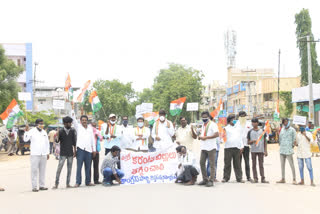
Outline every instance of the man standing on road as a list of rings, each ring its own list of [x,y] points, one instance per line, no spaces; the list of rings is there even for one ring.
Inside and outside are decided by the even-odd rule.
[[[17,147],[16,149],[17,139],[17,132],[12,129],[10,129],[8,135],[8,156],[13,156],[16,151]]]
[[[122,122],[121,131],[122,135],[120,141],[120,148],[122,149],[126,149],[132,142],[132,132],[133,132],[132,128],[128,126],[129,121],[128,120],[128,116],[123,116],[122,118]]]
[[[241,131],[242,140],[244,145],[244,148],[241,156],[240,157],[240,164],[242,169],[242,158],[244,159],[245,165],[245,169],[247,181],[252,182],[252,180],[250,176],[250,148],[248,144],[247,137],[249,131],[252,127],[252,126],[249,120],[248,122],[246,117],[247,115],[245,111],[240,111],[239,114],[239,119],[235,125],[235,127],[239,127]]]
[[[243,151],[243,147],[244,147],[241,134],[241,130],[237,126],[236,128],[234,124],[236,123],[235,119],[235,115],[232,114],[227,117],[227,121],[228,125],[225,128],[227,138],[226,140],[224,152],[224,173],[222,183],[227,182],[230,180],[231,170],[231,162],[233,159],[233,166],[235,173],[237,182],[240,183],[245,183],[242,179],[242,171],[240,161],[240,157]]]
[[[148,152],[148,141],[150,134],[150,130],[149,128],[144,126],[144,119],[143,117],[139,117],[137,120],[137,126],[134,130],[133,136],[133,140],[132,144],[128,146],[128,148],[134,151],[144,152]]]
[[[53,130],[51,130],[48,134],[50,145],[50,154],[54,153],[54,147],[55,139],[57,132],[54,128]]]
[[[100,133],[97,129],[96,127],[96,123],[94,122],[92,122],[91,125],[93,129],[94,138],[95,140],[96,151],[96,156],[92,158],[93,170],[94,171],[93,176],[94,184],[101,184],[101,182],[99,182],[99,162],[100,156],[99,154],[101,150],[101,146],[100,143],[103,139],[101,134]]]
[[[313,137],[311,133],[307,131],[306,130],[303,126],[300,126],[300,131],[297,135],[296,137],[297,155],[299,168],[300,174],[301,182],[299,182],[299,185],[304,185],[304,161],[306,164],[307,168],[309,172],[311,182],[311,186],[315,186],[313,178],[313,171],[311,159],[312,154],[310,148],[313,143]]]
[[[172,138],[174,134],[174,128],[172,122],[166,119],[166,114],[165,110],[160,110],[159,113],[159,120],[157,120],[154,124],[152,131],[152,136],[154,139],[153,147],[158,151],[169,147],[172,145]]]
[[[29,130],[29,126],[27,124],[25,130],[24,137],[24,141],[31,141],[30,148],[31,171],[32,190],[33,192],[37,192],[40,190],[47,190],[49,189],[45,187],[45,174],[47,161],[49,158],[49,148],[50,146],[47,134],[45,130],[43,129],[44,127],[44,123],[42,119],[37,119],[35,122],[36,127]],[[38,190],[37,186],[38,173],[39,175],[39,190]]]
[[[214,186],[215,166],[215,158],[217,146],[216,139],[219,135],[218,131],[218,127],[216,123],[210,120],[210,115],[208,111],[206,111],[201,113],[203,124],[200,136],[199,135],[201,153],[200,160],[200,166],[203,179],[204,180],[199,183],[199,185],[207,185],[205,186],[210,187]],[[208,178],[206,166],[206,160],[209,159],[210,169],[210,178]]]
[[[57,143],[60,143],[60,154],[58,168],[57,167],[55,186],[54,185],[53,189],[57,189],[58,188],[60,175],[65,162],[67,159],[67,174],[66,187],[71,189],[70,180],[72,169],[73,159],[76,155],[76,134],[75,130],[71,128],[72,121],[73,121],[71,117],[68,116],[63,118],[64,128],[59,130],[57,134]]]
[[[96,146],[94,140],[93,130],[91,126],[88,126],[88,118],[85,114],[80,117],[80,125],[78,122],[75,116],[74,110],[72,110],[72,117],[77,134],[77,152],[76,150],[77,164],[76,183],[75,187],[79,187],[81,185],[82,179],[82,169],[83,163],[85,166],[85,185],[88,186],[93,186],[95,185],[91,183],[91,167],[92,157],[94,158],[96,154]],[[74,106],[72,102],[72,109],[74,109]]]
[[[256,160],[258,156],[259,165],[259,169],[261,178],[261,183],[269,183],[269,182],[265,180],[264,167],[263,163],[264,161],[264,157],[268,156],[267,150],[267,146],[266,135],[262,136],[261,140],[260,140],[257,145],[256,142],[263,133],[263,130],[258,127],[259,122],[257,118],[253,118],[252,120],[252,124],[253,128],[248,132],[247,139],[249,145],[251,145],[252,166],[254,180],[250,182],[257,183],[258,183],[258,176],[256,166],[257,160]]]
[[[293,156],[294,150],[293,151],[295,141],[296,139],[296,132],[294,128],[290,126],[290,121],[286,118],[282,120],[283,127],[282,128],[279,136],[280,152],[281,169],[282,175],[282,179],[276,183],[286,183],[285,178],[285,163],[287,158],[288,160],[291,168],[293,179],[293,183],[295,186],[296,182],[296,177],[295,168],[293,160]]]
[[[182,145],[186,147],[188,151],[192,151],[193,150],[194,142],[193,144],[195,138],[197,137],[192,128],[188,123],[187,119],[184,117],[180,117],[180,121],[181,127],[179,127],[175,134],[176,138],[176,142],[178,145]]]

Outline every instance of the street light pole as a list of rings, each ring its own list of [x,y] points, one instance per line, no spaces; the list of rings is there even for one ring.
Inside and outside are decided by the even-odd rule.
[[[314,124],[314,109],[313,92],[312,74],[312,65],[311,58],[310,41],[310,37],[309,35],[305,38],[307,38],[307,43],[308,61],[308,75],[309,93],[309,121],[313,123],[311,124]]]
[[[35,111],[35,100],[36,84],[36,68],[38,64],[37,62],[34,62],[35,67],[34,68],[34,72],[33,85],[33,89],[32,104],[32,112],[34,115]]]

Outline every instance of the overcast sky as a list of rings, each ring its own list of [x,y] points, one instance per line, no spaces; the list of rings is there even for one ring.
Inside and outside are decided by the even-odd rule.
[[[154,78],[159,70],[167,67],[170,62],[183,64],[203,71],[206,76],[206,82],[213,80],[227,80],[227,70],[224,46],[224,33],[230,28],[237,31],[237,46],[236,67],[243,68],[273,68],[277,73],[278,61],[278,49],[282,50],[281,63],[282,76],[296,76],[300,74],[299,53],[296,45],[294,15],[303,8],[309,8],[313,24],[313,33],[316,39],[320,38],[320,6],[318,0],[293,0],[289,1],[271,0],[263,1],[236,0],[214,1],[196,0],[192,1],[184,0],[115,0],[110,1],[104,0],[77,1],[65,0],[46,1],[26,0],[1,0],[0,9],[1,26],[0,31],[0,42],[32,42],[34,60],[40,64],[37,68],[39,79],[44,80],[46,85],[64,85],[66,73],[70,73],[73,85],[82,86],[86,80],[107,79],[118,79],[124,82],[132,81],[135,89],[139,90],[151,86]],[[320,56],[319,43],[317,50]]]

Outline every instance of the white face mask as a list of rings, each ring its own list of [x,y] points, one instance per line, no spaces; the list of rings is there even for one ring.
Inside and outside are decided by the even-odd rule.
[[[112,125],[115,124],[116,121],[111,121],[110,119],[110,122]]]
[[[161,116],[159,117],[160,121],[164,121],[165,119],[165,117],[163,116]]]

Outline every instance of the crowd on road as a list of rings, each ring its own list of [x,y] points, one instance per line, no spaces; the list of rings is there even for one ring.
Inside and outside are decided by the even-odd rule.
[[[45,184],[46,166],[51,154],[55,153],[58,163],[55,182],[53,189],[59,189],[61,171],[67,161],[67,169],[66,188],[76,188],[82,185],[82,169],[84,164],[85,172],[85,186],[92,186],[100,184],[107,186],[120,185],[125,173],[121,170],[120,159],[121,151],[126,149],[135,152],[151,152],[160,151],[175,144],[178,160],[176,178],[175,182],[190,185],[196,184],[198,176],[201,172],[202,180],[197,184],[211,188],[217,182],[216,173],[221,143],[224,143],[224,161],[223,178],[221,182],[226,183],[230,180],[231,172],[233,167],[237,183],[244,183],[242,167],[242,161],[245,165],[245,175],[248,182],[259,183],[257,164],[259,169],[261,183],[268,184],[264,169],[264,158],[268,156],[267,143],[267,135],[256,117],[248,120],[246,112],[242,111],[237,115],[232,114],[227,117],[227,124],[223,129],[224,137],[221,133],[217,124],[207,110],[201,113],[202,125],[190,125],[185,117],[180,117],[180,127],[176,129],[175,124],[168,120],[164,110],[160,110],[158,119],[151,128],[142,116],[137,119],[137,127],[129,126],[128,117],[123,115],[120,125],[115,114],[110,114],[107,122],[98,127],[94,121],[90,123],[87,116],[83,115],[77,120],[74,110],[69,116],[63,118],[63,129],[53,130],[48,133],[44,130],[44,121],[40,118],[35,121],[36,127],[31,128],[26,124],[23,140],[30,142],[31,183],[33,192],[48,190]],[[305,184],[304,173],[304,163],[307,167],[312,186],[315,186],[311,159],[312,153],[310,147],[316,145],[320,148],[320,131],[313,134],[309,131],[310,127],[300,126],[296,129],[292,127],[289,119],[283,118],[281,128],[278,130],[280,149],[281,179],[276,183],[286,183],[285,172],[286,160],[288,160],[292,173],[292,183],[301,185]],[[297,147],[297,156],[301,182],[297,183],[295,168],[295,162],[293,158],[294,147]],[[76,184],[71,186],[70,181],[74,158],[76,158]],[[198,161],[194,153],[193,146],[196,141],[200,143],[200,160]],[[14,142],[18,136],[9,129],[9,142]],[[104,147],[105,157],[99,169],[100,153]],[[15,152],[10,146],[8,150],[9,156]],[[100,172],[103,178],[100,183]],[[13,147],[14,143],[9,143]],[[251,178],[251,169],[253,174]]]

